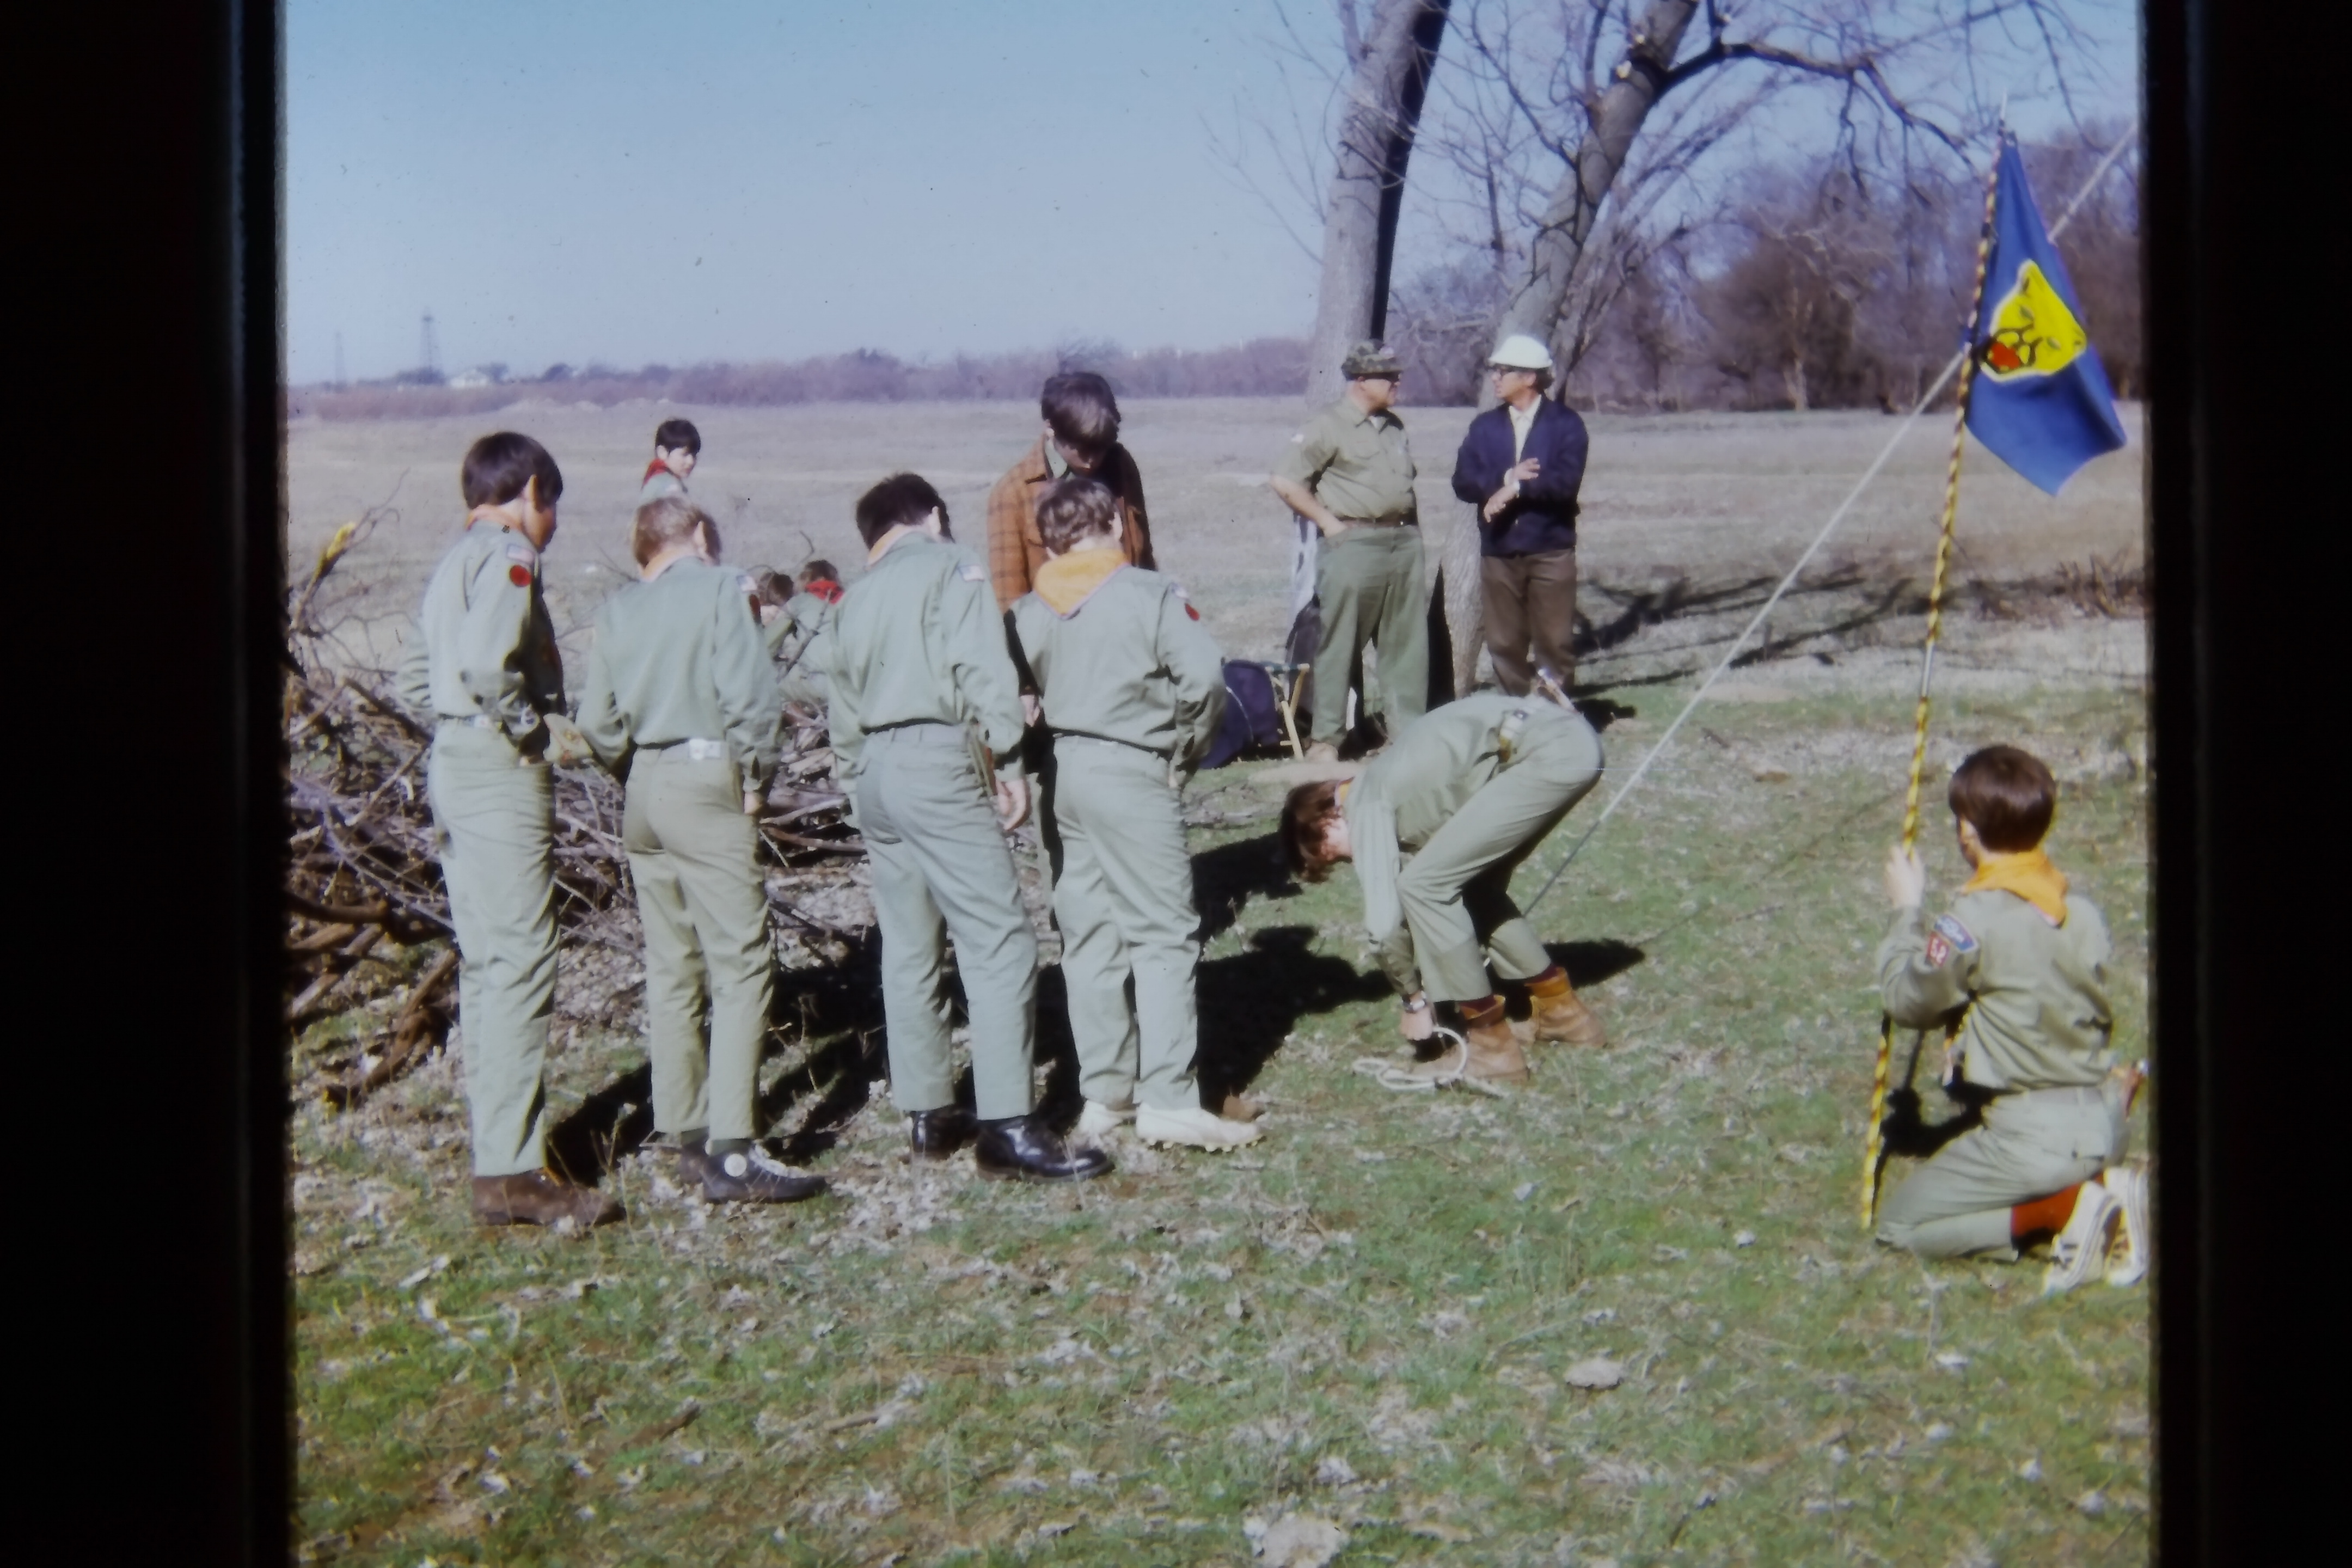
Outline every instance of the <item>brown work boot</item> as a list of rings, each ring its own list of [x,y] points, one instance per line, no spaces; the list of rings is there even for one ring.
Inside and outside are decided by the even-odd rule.
[[[1442,1083],[1462,1078],[1498,1086],[1514,1086],[1527,1083],[1531,1076],[1527,1058],[1505,1016],[1500,1000],[1491,1000],[1483,1010],[1468,1005],[1463,1007],[1465,1048],[1450,1047],[1432,1060],[1415,1063],[1402,1070],[1406,1079]]]
[[[472,1178],[472,1211],[477,1223],[486,1226],[538,1225],[554,1226],[567,1220],[581,1230],[623,1218],[625,1211],[618,1201],[596,1188],[577,1185],[543,1168],[510,1175]]]
[[[1606,1044],[1604,1028],[1599,1017],[1575,994],[1563,970],[1557,964],[1526,983],[1535,1005],[1534,1032],[1536,1038],[1583,1047],[1599,1047]]]

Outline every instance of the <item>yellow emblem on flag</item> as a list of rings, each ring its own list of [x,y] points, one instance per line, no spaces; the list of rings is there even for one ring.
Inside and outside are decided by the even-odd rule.
[[[1982,352],[1983,369],[1996,381],[2055,374],[2079,356],[2088,345],[2086,332],[2037,263],[2029,259],[2021,266],[2015,285],[1999,303],[1993,314],[1991,331]]]

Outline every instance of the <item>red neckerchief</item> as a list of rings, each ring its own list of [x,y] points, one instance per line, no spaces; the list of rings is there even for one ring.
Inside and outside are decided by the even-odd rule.
[[[649,462],[640,484],[649,479],[657,472],[674,474],[662,460],[657,458]]]
[[[829,604],[838,603],[843,596],[845,591],[840,584],[831,579],[817,578],[804,585],[803,591],[811,594]]]

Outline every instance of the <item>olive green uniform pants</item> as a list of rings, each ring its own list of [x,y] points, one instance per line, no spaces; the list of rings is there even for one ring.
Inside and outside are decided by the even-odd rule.
[[[1054,738],[1046,793],[1055,834],[1052,841],[1054,909],[1064,941],[1062,963],[1083,1096],[1104,1104],[1139,1103],[1161,1110],[1196,1109],[1201,1104],[1193,1069],[1199,1031],[1194,984],[1200,952],[1191,861],[1167,759],[1136,746],[1064,733]]]
[[[756,826],[741,810],[741,778],[734,763],[719,758],[692,761],[681,748],[635,753],[625,795],[624,837],[644,931],[654,1110],[657,1131],[673,1134],[702,1128],[718,1140],[755,1139],[757,1079],[773,991],[764,888],[756,859]]]
[[[893,1100],[905,1112],[938,1110],[953,1103],[950,1002],[945,978],[946,942],[952,935],[970,1020],[977,1116],[987,1121],[1024,1116],[1033,1110],[1036,940],[1022,901],[1011,856],[962,727],[920,722],[876,731],[865,736],[861,771],[855,782],[857,823],[870,856],[877,924]]]
[[[552,771],[542,763],[526,763],[504,733],[445,720],[437,729],[428,765],[428,792],[460,955],[459,1009],[474,1174],[506,1176],[538,1170],[544,1163],[545,1110],[543,1076],[558,952],[552,902]]]
[[[2011,1248],[2011,1208],[2088,1180],[2122,1157],[2128,1141],[2121,1089],[2112,1082],[2100,1086],[2038,1089],[2000,1095],[1984,1110],[1983,1125],[1955,1139],[1913,1173],[1880,1207],[1877,1239],[1930,1258]]]
[[[1367,643],[1377,648],[1380,704],[1391,736],[1425,711],[1427,693],[1427,593],[1423,540],[1418,526],[1357,525],[1321,543],[1317,557],[1317,591],[1320,604],[1322,638],[1314,660],[1312,739],[1336,744],[1347,731],[1347,698]],[[1367,690],[1363,709],[1373,708]]]
[[[1593,787],[1601,773],[1601,756],[1594,732],[1583,725],[1531,722],[1510,760],[1410,858],[1398,877],[1398,894],[1427,995],[1437,1001],[1473,1001],[1493,994],[1480,938],[1502,979],[1528,979],[1549,967],[1551,961],[1537,931],[1509,897],[1512,874],[1563,816]]]

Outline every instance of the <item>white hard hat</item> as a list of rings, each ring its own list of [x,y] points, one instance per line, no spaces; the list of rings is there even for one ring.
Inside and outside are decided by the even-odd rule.
[[[1554,361],[1543,344],[1530,335],[1513,334],[1502,340],[1488,359],[1489,365],[1520,369],[1548,371],[1554,369]]]

